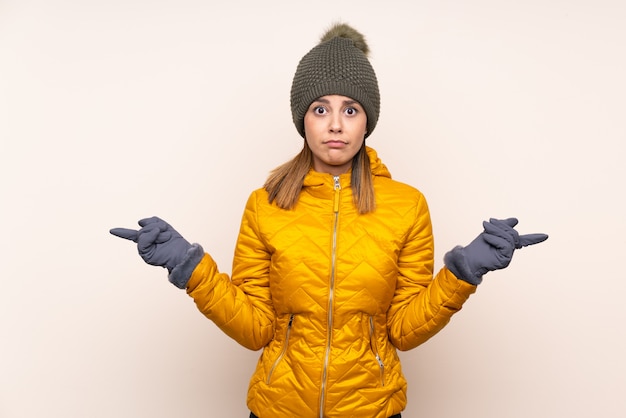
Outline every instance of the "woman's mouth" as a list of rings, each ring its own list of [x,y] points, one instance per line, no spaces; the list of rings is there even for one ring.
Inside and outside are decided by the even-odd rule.
[[[325,145],[332,148],[339,148],[344,147],[347,145],[344,141],[336,140],[330,140],[325,142]]]

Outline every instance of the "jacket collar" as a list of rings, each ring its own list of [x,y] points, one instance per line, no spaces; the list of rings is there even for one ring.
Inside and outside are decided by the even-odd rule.
[[[372,173],[374,177],[384,177],[391,178],[391,174],[387,168],[382,162],[374,149],[366,146],[366,151],[370,160],[370,165]],[[318,187],[327,184],[334,185],[333,176],[327,173],[320,173],[312,169],[311,169],[304,179],[303,187]],[[351,170],[344,174],[340,175],[340,183],[342,188],[346,188],[350,186],[350,182]]]

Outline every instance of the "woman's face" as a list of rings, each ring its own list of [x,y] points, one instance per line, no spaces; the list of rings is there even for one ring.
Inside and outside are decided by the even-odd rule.
[[[352,159],[361,148],[366,133],[367,117],[363,107],[357,102],[349,97],[337,95],[329,95],[318,98],[310,105],[304,117],[304,128],[306,140],[313,154],[313,167],[315,171],[337,175],[348,172],[351,167]]]

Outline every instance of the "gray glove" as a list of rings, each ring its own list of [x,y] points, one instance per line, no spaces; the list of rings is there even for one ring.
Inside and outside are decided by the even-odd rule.
[[[139,254],[147,264],[167,268],[169,275],[169,280],[179,288],[184,288],[193,270],[200,261],[204,253],[201,247],[197,244],[192,245],[186,240],[170,225],[158,217],[145,218],[138,222],[142,228],[137,230],[122,228],[114,228],[110,230],[110,234],[136,242]]]
[[[515,249],[519,249],[525,246],[536,244],[546,240],[549,236],[545,234],[533,234],[521,235],[513,228],[519,221],[515,218],[500,220],[491,218],[488,222],[483,222],[484,231],[466,247],[458,246],[444,256],[444,261],[449,270],[458,278],[475,285],[481,284],[484,273],[507,267],[511,261]]]

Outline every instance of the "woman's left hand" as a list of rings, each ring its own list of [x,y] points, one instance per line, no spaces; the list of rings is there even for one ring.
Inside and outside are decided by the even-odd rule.
[[[518,222],[517,218],[510,218],[502,220],[492,218],[487,222],[483,222],[484,231],[466,247],[457,246],[445,255],[444,260],[447,267],[460,279],[476,285],[482,283],[482,276],[489,271],[506,268],[510,263],[515,249],[519,249],[526,246],[536,244],[546,240],[549,236],[541,233],[521,235],[514,229]]]

